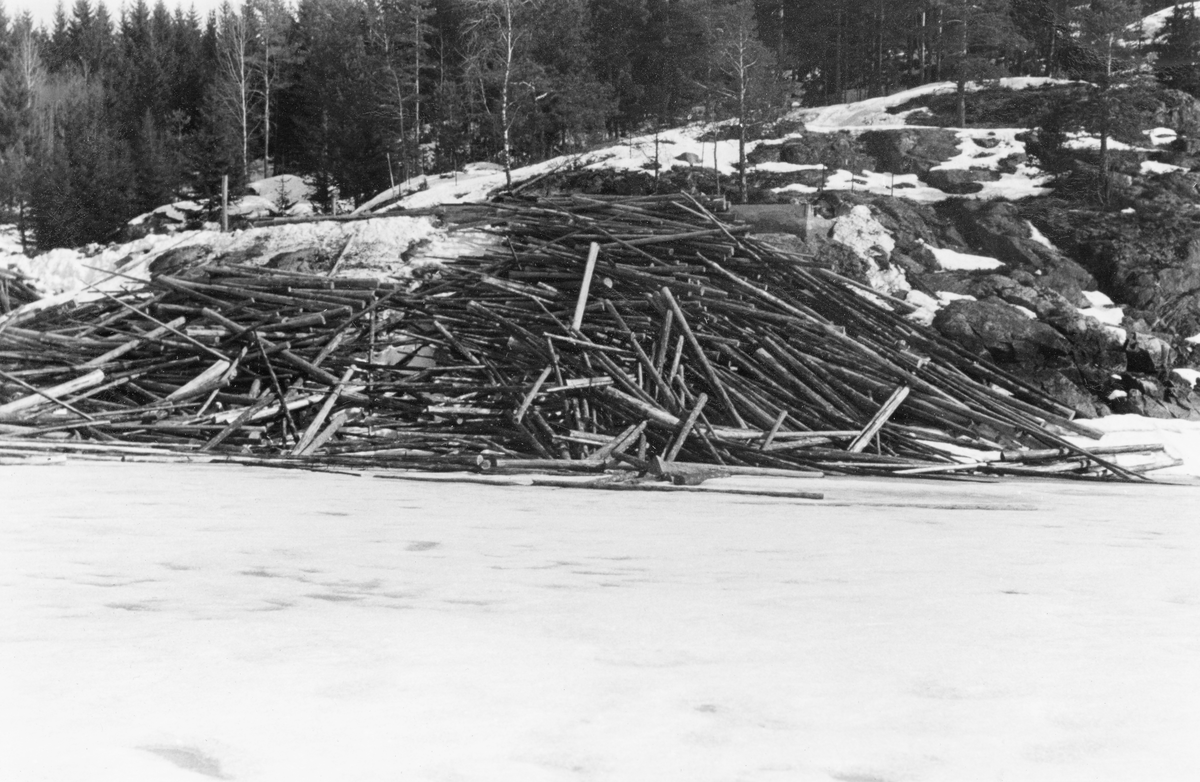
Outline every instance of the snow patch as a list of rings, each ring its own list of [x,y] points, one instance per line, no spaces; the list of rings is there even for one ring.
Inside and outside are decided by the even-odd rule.
[[[1183,167],[1152,160],[1146,160],[1141,163],[1140,169],[1142,174],[1162,174],[1174,172],[1184,172],[1189,170]]]
[[[928,247],[943,270],[962,271],[974,271],[996,269],[1005,266],[1002,262],[994,258],[963,253],[949,249]]]
[[[924,96],[953,93],[956,89],[955,82],[935,82],[895,93],[891,95],[854,102],[792,112],[788,117],[802,121],[811,130],[834,128],[841,129],[867,128],[905,125],[905,118],[898,114],[890,114],[887,110]],[[1012,90],[1020,90],[1054,84],[1072,83],[1068,80],[1039,77],[1013,77],[992,81],[967,83],[967,89],[972,92],[994,86]]]
[[[1187,368],[1174,368],[1172,371],[1194,387],[1195,387],[1198,380],[1200,380],[1200,370],[1198,370]]]
[[[1157,127],[1143,132],[1149,139],[1152,144],[1156,146],[1162,146],[1175,141],[1178,137],[1177,131],[1170,128],[1162,127]]]
[[[854,253],[867,262],[867,278],[872,288],[890,295],[907,291],[910,287],[901,268],[886,265],[895,246],[895,240],[879,222],[875,220],[869,208],[864,205],[858,205],[834,221],[830,236],[832,240],[850,248]]]
[[[1042,245],[1047,248],[1057,252],[1058,248],[1030,221],[1025,221],[1030,231],[1030,238],[1034,241]]]
[[[1168,454],[1184,460],[1183,465],[1153,472],[1153,477],[1180,476],[1200,476],[1200,422],[1177,419],[1158,419],[1132,415],[1112,415],[1086,421],[1087,426],[1105,433],[1100,442],[1074,436],[1067,438],[1084,448],[1099,445],[1163,444]]]

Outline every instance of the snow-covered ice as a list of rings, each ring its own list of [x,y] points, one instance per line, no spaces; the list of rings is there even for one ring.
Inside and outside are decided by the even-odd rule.
[[[0,746],[5,780],[51,782],[393,780],[723,782],[727,780],[1116,782],[1190,779],[1199,763],[1200,621],[1200,529],[1186,509],[1200,502],[1200,487],[1104,485],[1047,482],[955,483],[828,479],[791,482],[828,496],[816,503],[719,495],[658,495],[412,482],[220,466],[73,462],[53,468],[0,467],[6,506],[0,522]]]

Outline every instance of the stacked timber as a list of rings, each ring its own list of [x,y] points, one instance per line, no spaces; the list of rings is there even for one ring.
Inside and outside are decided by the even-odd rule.
[[[8,313],[23,305],[33,302],[40,297],[31,281],[15,269],[0,268],[0,314]]]
[[[574,196],[494,203],[491,228],[504,239],[495,251],[457,260],[414,288],[398,282],[301,274],[241,265],[205,266],[156,278],[136,290],[13,316],[0,325],[0,432],[9,448],[49,442],[60,451],[82,443],[93,453],[126,449],[312,463],[445,470],[601,472],[616,465],[667,475],[684,484],[710,475],[835,473],[904,476],[980,473],[1143,479],[1141,473],[1066,441],[1064,434],[1096,435],[1054,399],[906,317],[910,306],[745,236],[745,228],[724,223],[701,200],[678,195],[623,199]]]

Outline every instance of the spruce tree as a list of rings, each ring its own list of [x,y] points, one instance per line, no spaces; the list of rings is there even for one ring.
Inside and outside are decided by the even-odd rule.
[[[1194,3],[1177,4],[1168,19],[1154,47],[1157,57],[1155,72],[1159,81],[1170,88],[1181,90],[1200,97],[1200,20],[1196,17]]]

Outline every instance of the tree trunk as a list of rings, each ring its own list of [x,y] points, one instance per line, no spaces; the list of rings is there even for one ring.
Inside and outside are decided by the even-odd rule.
[[[739,92],[739,151],[739,182],[741,194],[741,200],[743,204],[748,203],[748,188],[746,158],[746,77],[743,70]]]

